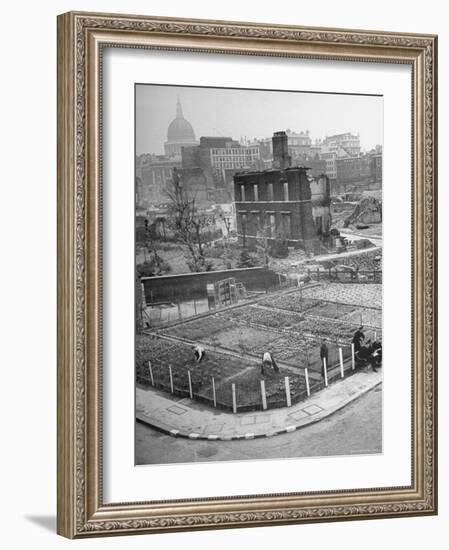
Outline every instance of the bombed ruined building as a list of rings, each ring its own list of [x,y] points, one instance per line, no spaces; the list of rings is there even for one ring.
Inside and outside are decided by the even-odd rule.
[[[329,181],[327,177],[313,179],[308,176],[308,168],[304,166],[291,166],[291,160],[288,151],[288,135],[284,132],[275,132],[273,136],[273,169],[260,171],[246,171],[235,174],[234,183],[235,208],[237,220],[237,231],[240,244],[245,247],[254,248],[261,236],[273,241],[280,239],[286,240],[288,246],[304,250],[310,253],[317,254],[323,251],[321,237],[329,231],[331,222]]]

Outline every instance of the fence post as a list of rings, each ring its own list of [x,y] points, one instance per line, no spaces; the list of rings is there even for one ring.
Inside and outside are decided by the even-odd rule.
[[[170,364],[169,366],[169,370],[170,382],[171,393],[174,393],[174,389],[173,378],[172,368]]]
[[[194,299],[194,307],[195,315],[197,315],[197,308],[196,299]]]
[[[151,383],[154,388],[154,379],[153,375],[151,359],[150,361],[149,359],[148,363],[148,367],[150,375]]]
[[[233,409],[233,413],[235,413],[237,412],[236,395],[235,385],[236,384],[232,383],[232,397]]]
[[[339,347],[339,354],[340,368],[341,378],[344,378],[344,370],[343,355],[343,351],[341,347]]]
[[[193,391],[192,386],[191,373],[189,369],[188,372],[188,377],[189,389],[190,399],[193,399]]]
[[[374,331],[374,341],[377,341],[377,331]]]
[[[178,311],[178,315],[179,319],[183,320],[182,319],[181,306],[179,302],[177,304]]]
[[[325,387],[328,387],[328,383],[327,368],[327,360],[324,356],[323,361],[324,379]]]
[[[266,392],[265,387],[265,381],[263,380],[260,381],[261,390],[262,404],[263,410],[266,410],[267,408]]]
[[[213,398],[214,406],[216,409],[216,391],[214,377],[212,377],[212,382]]]
[[[290,389],[289,378],[287,375],[284,379],[285,385],[285,389],[286,397],[287,407],[291,407],[291,396]]]
[[[355,370],[355,346],[353,342],[351,345],[352,367],[352,370]]]
[[[318,266],[317,268],[317,281],[321,280],[320,279],[320,271]]]
[[[310,397],[310,386],[309,381],[308,368],[306,367],[305,366],[304,371],[305,376],[306,388],[307,396]]]

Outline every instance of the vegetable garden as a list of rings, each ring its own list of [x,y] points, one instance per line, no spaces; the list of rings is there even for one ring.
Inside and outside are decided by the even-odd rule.
[[[285,377],[288,377],[292,403],[306,397],[305,367],[309,373],[309,390],[314,391],[322,387],[320,349],[321,341],[325,341],[329,351],[328,366],[330,379],[332,372],[340,372],[339,347],[342,351],[345,372],[351,373],[351,338],[360,324],[364,324],[366,337],[381,339],[381,285],[358,285],[320,284],[266,296],[249,304],[228,307],[207,315],[201,315],[163,328],[152,334],[136,335],[136,381],[144,387],[152,386],[179,396],[191,397],[223,409],[232,409],[233,403],[232,388],[234,384],[239,411],[261,408],[261,379],[265,384],[267,407],[286,406]],[[259,370],[264,351],[269,351],[280,366],[278,374],[267,368],[263,376]],[[195,363],[192,346],[200,343],[207,351],[201,363]],[[151,374],[148,366],[151,361]]]

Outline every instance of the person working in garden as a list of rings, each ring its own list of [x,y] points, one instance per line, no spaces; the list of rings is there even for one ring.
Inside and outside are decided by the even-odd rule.
[[[193,349],[195,360],[198,363],[200,363],[204,357],[205,355],[205,350],[202,346],[198,344],[199,345],[194,346]]]
[[[360,350],[362,343],[363,340],[365,340],[365,336],[363,332],[363,326],[360,326],[354,334],[353,337],[352,342],[354,345],[354,349],[356,353]]]
[[[320,350],[321,366],[321,375],[324,379],[324,358],[326,361],[326,367],[328,367],[328,348],[326,344],[324,338],[321,342]]]
[[[378,341],[374,341],[370,348],[371,354],[370,363],[373,371],[377,373],[377,368],[381,367],[382,361],[382,344]]]
[[[263,357],[261,367],[261,373],[264,374],[265,372],[264,368],[268,367],[273,368],[275,372],[279,372],[279,368],[271,353],[267,351],[263,354]]]

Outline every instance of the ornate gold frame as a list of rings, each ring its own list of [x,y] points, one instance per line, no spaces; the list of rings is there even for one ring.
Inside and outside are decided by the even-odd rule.
[[[221,528],[434,514],[437,510],[437,380],[436,376],[437,316],[436,146],[437,66],[437,36],[242,23],[71,12],[58,16],[58,533],[73,538],[101,535]],[[289,56],[369,62],[406,63],[412,67],[413,128],[413,266],[413,310],[412,461],[413,480],[411,486],[365,490],[240,497],[148,503],[104,504],[102,500],[101,385],[102,351],[101,299],[102,289],[101,250],[101,158],[100,150],[101,53],[105,45],[117,47],[149,48],[277,56]]]

